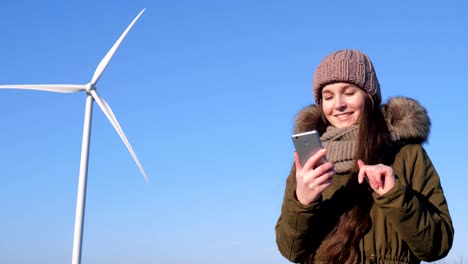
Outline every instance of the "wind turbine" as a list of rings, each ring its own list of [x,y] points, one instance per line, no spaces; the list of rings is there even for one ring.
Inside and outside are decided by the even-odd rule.
[[[121,43],[135,23],[146,9],[143,9],[133,20],[98,65],[90,82],[85,85],[61,84],[16,85],[0,85],[0,89],[16,89],[37,90],[64,93],[70,93],[86,91],[86,101],[84,122],[79,176],[75,222],[72,264],[77,264],[81,263],[82,242],[84,222],[84,214],[86,198],[86,190],[89,152],[93,102],[94,100],[104,113],[119,135],[129,151],[144,177],[149,184],[149,180],[142,166],[125,135],[122,129],[110,107],[102,97],[97,92],[97,83]]]

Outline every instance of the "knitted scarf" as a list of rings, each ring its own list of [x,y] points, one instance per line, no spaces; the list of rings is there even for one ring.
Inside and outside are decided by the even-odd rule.
[[[355,154],[357,149],[358,125],[353,125],[353,126],[342,128],[338,128],[331,126],[327,127],[326,132],[320,137],[323,143],[323,147],[327,150],[327,159],[334,164],[335,170],[338,173],[349,172],[352,170]]]

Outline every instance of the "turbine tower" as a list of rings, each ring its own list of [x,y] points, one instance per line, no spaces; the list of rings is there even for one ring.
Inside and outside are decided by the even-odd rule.
[[[133,26],[146,9],[143,9],[133,20],[98,65],[90,82],[84,85],[66,84],[48,84],[26,85],[0,85],[0,89],[16,89],[37,90],[64,93],[69,93],[86,91],[86,100],[84,122],[81,155],[79,177],[77,196],[74,236],[72,260],[72,264],[81,264],[82,245],[84,225],[84,218],[86,198],[86,190],[89,154],[90,140],[90,134],[92,119],[93,100],[97,103],[117,132],[126,146],[144,177],[149,184],[149,180],[137,156],[132,148],[121,127],[110,107],[102,97],[97,92],[97,83],[121,43]]]

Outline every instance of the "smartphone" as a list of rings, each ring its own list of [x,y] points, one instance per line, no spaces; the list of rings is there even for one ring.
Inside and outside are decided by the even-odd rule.
[[[321,140],[319,134],[316,130],[306,132],[292,135],[292,140],[294,144],[297,153],[299,157],[300,162],[302,166],[307,162],[309,158],[319,151],[322,147],[323,149]],[[316,167],[326,162],[328,160],[324,156],[316,165]]]

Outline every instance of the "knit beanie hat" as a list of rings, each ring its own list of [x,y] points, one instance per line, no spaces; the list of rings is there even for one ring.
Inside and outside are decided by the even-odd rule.
[[[370,94],[373,98],[375,105],[380,105],[381,99],[380,85],[375,72],[372,62],[367,55],[357,50],[350,50],[349,49],[336,51],[327,56],[319,65],[315,71],[313,81],[313,90],[316,103],[319,104],[321,100],[321,91],[324,86],[330,83],[337,82],[345,82],[353,84],[359,87],[366,92]]]

